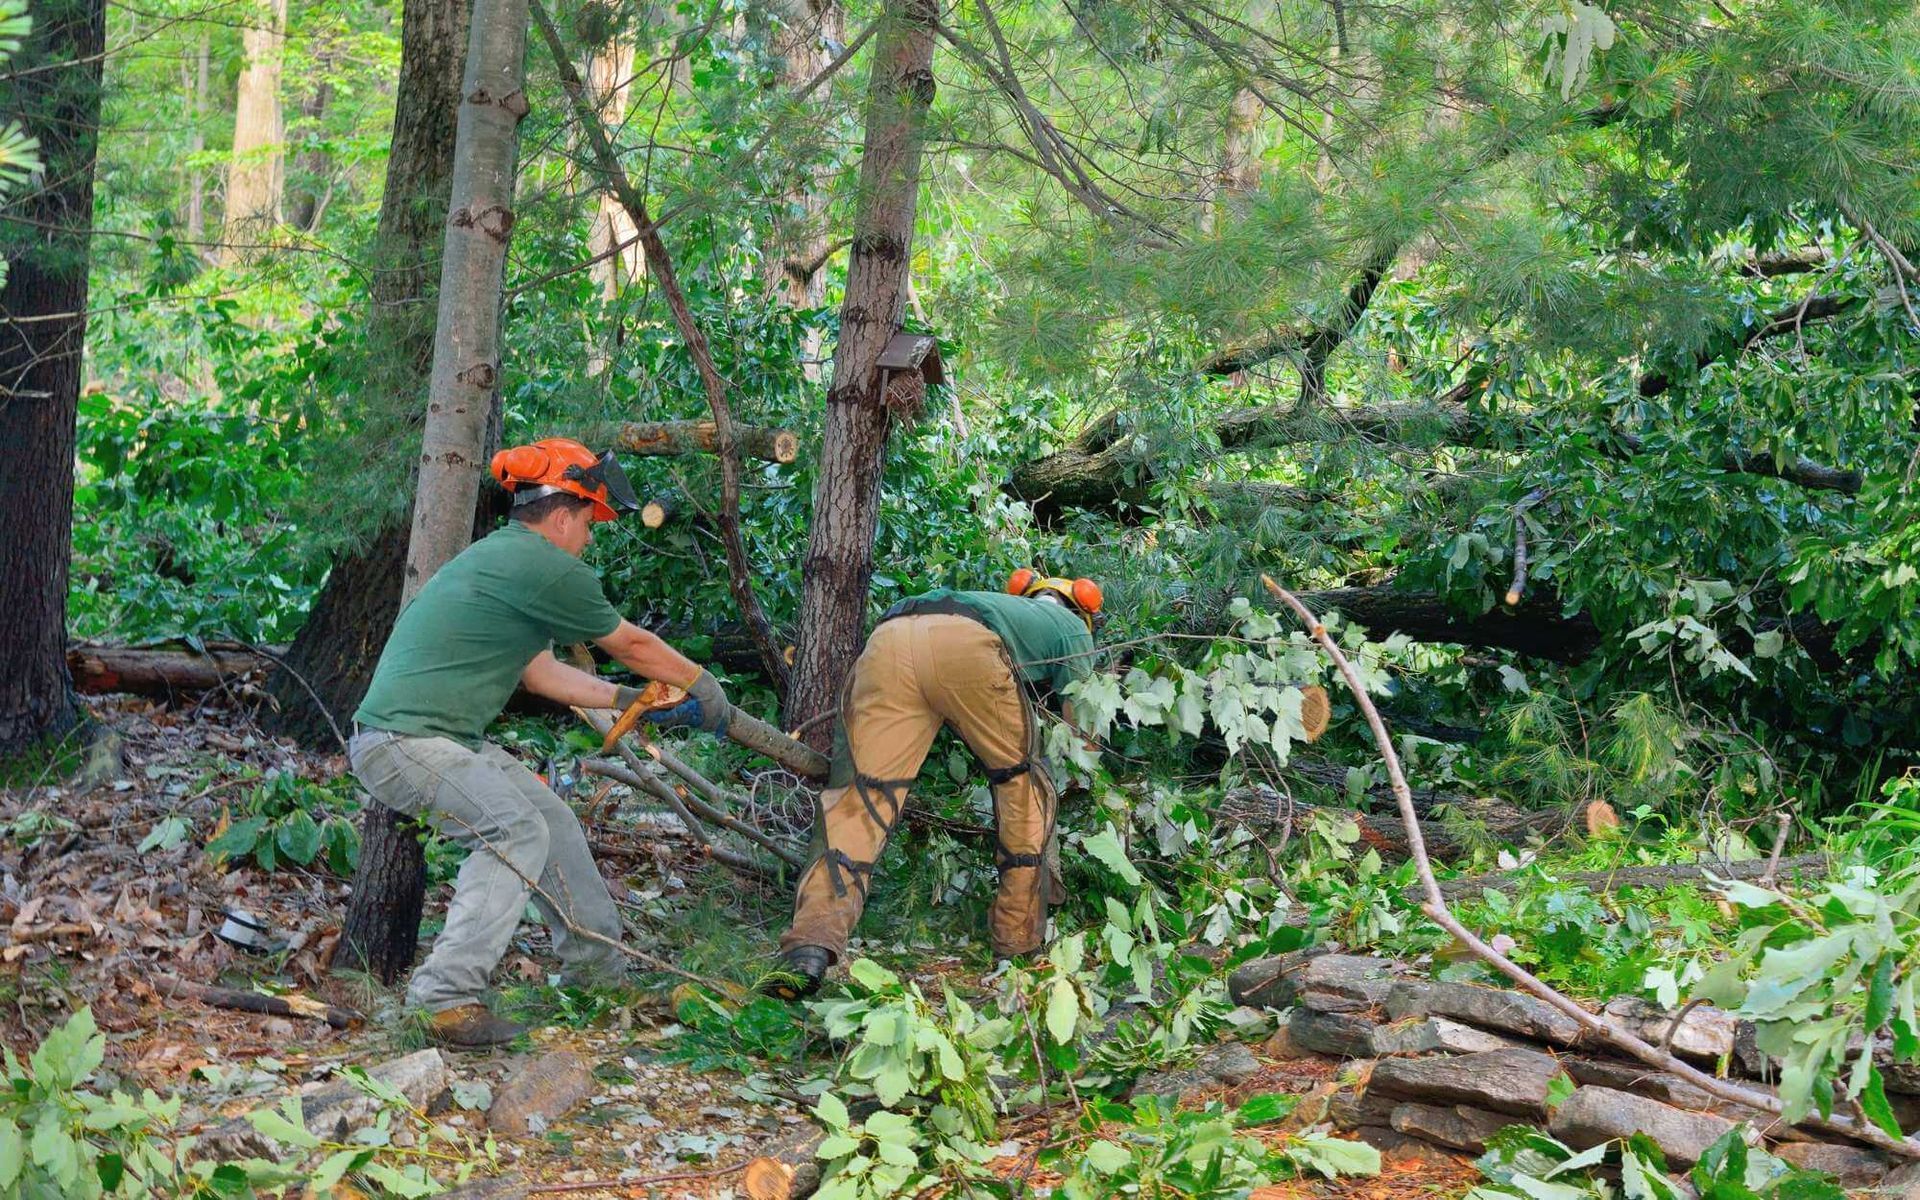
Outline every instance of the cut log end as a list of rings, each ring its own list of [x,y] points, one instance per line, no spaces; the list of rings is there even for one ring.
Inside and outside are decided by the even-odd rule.
[[[794,1169],[783,1162],[767,1157],[761,1157],[750,1161],[744,1169],[742,1178],[744,1193],[750,1200],[791,1200],[794,1196]]]
[[[782,464],[791,464],[797,459],[799,446],[797,436],[790,431],[780,430],[775,432],[771,442],[772,457],[775,462]]]
[[[1517,589],[1511,589],[1505,593],[1504,602],[1508,607],[1514,607],[1518,605],[1522,597],[1521,592]]]
[[[657,529],[662,527],[666,524],[670,514],[669,507],[661,500],[650,500],[643,505],[640,513],[642,525],[649,529]]]

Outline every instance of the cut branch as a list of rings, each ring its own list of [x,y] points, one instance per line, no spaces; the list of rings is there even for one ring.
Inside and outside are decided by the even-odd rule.
[[[642,456],[673,456],[696,453],[720,454],[717,421],[631,422],[622,426],[616,440],[619,449]],[[789,465],[797,458],[798,440],[795,434],[785,429],[755,426],[735,426],[735,446],[741,454],[769,462]]]
[[[188,999],[213,1007],[265,1015],[322,1020],[335,1029],[346,1030],[362,1023],[365,1019],[355,1010],[339,1008],[299,995],[273,996],[255,992],[204,985],[162,975],[153,980],[154,988],[160,995]]]
[[[1767,858],[1734,862],[1690,864],[1682,863],[1623,867],[1612,870],[1572,872],[1556,876],[1559,885],[1573,890],[1604,893],[1634,888],[1663,888],[1678,885],[1709,884],[1709,875],[1726,880],[1764,880],[1772,872],[1805,873],[1823,878],[1835,864],[1825,853],[1812,853],[1773,862]],[[1475,896],[1487,890],[1507,892],[1534,877],[1522,871],[1448,879],[1439,885],[1444,899],[1451,900]],[[1417,898],[1410,889],[1409,898]]]
[[[784,694],[789,672],[772,627],[752,588],[752,572],[740,526],[741,465],[736,431],[725,382],[715,367],[704,331],[693,317],[671,258],[641,194],[626,173],[552,19],[541,0],[530,0],[529,11],[547,46],[573,110],[589,142],[601,186],[612,193],[629,215],[641,240],[648,269],[659,284],[677,328],[700,375],[714,419],[714,451],[722,462],[722,493],[718,523],[727,559],[730,591],[757,646],[769,677]]]

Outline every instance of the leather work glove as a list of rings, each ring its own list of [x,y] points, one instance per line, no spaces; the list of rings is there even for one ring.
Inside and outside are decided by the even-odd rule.
[[[687,690],[687,699],[671,708],[645,713],[644,720],[659,727],[694,726],[717,736],[725,736],[733,709],[720,683],[709,671],[703,669]]]

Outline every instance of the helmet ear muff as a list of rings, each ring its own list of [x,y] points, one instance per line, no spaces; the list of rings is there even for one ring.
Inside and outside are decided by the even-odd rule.
[[[1037,571],[1029,566],[1015,570],[1006,582],[1005,591],[1009,594],[1017,596],[1025,596],[1030,588],[1039,577]]]
[[[1086,578],[1078,578],[1072,582],[1072,597],[1075,603],[1084,613],[1091,614],[1097,613],[1101,610],[1104,600],[1102,589],[1093,580]]]
[[[516,446],[496,453],[489,464],[494,478],[510,491],[519,483],[540,479],[545,474],[550,463],[550,456],[546,449],[536,444]]]

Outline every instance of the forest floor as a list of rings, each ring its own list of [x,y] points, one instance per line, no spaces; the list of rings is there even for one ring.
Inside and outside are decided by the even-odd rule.
[[[344,756],[308,753],[258,732],[243,705],[216,698],[171,706],[127,697],[93,699],[94,713],[121,737],[120,768],[83,785],[20,780],[0,796],[0,1040],[21,1057],[84,1005],[108,1039],[105,1081],[184,1098],[183,1131],[208,1131],[349,1065],[371,1067],[423,1048],[424,1040],[393,989],[357,973],[330,970],[348,885],[317,857],[310,867],[218,861],[205,844],[245,814],[274,773],[343,795]],[[732,1196],[738,1166],[805,1118],[804,1067],[760,1069],[742,1058],[688,1065],[672,1060],[679,988],[584,994],[551,986],[543,932],[524,924],[497,977],[506,1011],[539,1027],[524,1039],[493,1053],[450,1052],[447,1125],[477,1133],[487,1126],[486,1108],[517,1069],[559,1051],[572,1051],[592,1067],[585,1102],[522,1138],[499,1137],[496,1169],[579,1196]],[[1264,1199],[1391,1200],[1460,1195],[1478,1178],[1467,1159],[1417,1145],[1388,1153],[1381,1175],[1335,1182],[1304,1180],[1259,1190]],[[704,881],[690,846],[615,829],[589,831],[608,844],[648,847],[602,861],[611,884],[636,900],[691,893]],[[165,975],[197,983],[309,997],[357,1011],[365,1020],[339,1031],[321,1021],[230,1011],[163,994]],[[1256,1050],[1260,1072],[1238,1086],[1195,1090],[1182,1103],[1331,1089],[1337,1064],[1318,1058],[1277,1059]],[[1051,1182],[1035,1161],[1037,1151],[1076,1120],[1071,1110],[1010,1116],[993,1171],[1041,1187]],[[263,955],[238,949],[215,935],[231,909],[242,909],[266,925],[277,946]],[[968,986],[960,959],[925,958],[915,973]],[[443,883],[430,893],[426,932],[436,931],[448,890]],[[749,979],[755,964],[739,963],[726,974]],[[597,1180],[616,1181],[603,1191],[579,1187]]]

